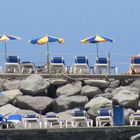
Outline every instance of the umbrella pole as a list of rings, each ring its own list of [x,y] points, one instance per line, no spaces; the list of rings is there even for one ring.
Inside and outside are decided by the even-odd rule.
[[[7,50],[6,45],[6,41],[4,41],[5,47],[5,62],[7,62]]]
[[[98,59],[98,42],[97,44],[97,61]]]
[[[49,63],[49,44],[47,42],[47,62],[48,74],[50,73],[50,69],[49,66],[50,68]]]

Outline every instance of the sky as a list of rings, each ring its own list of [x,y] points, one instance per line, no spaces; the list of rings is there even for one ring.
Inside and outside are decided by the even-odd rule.
[[[13,41],[7,41],[7,49],[8,55],[18,55],[22,61],[32,61],[38,65],[42,65],[46,60],[46,45],[39,46],[30,44],[28,40],[34,39],[40,37],[42,37],[47,34],[48,35],[64,38],[65,42],[63,44],[55,43],[49,43],[50,52],[50,56],[60,56],[64,57],[66,65],[71,66],[74,62],[74,56],[85,55],[89,58],[89,63],[92,67],[95,63],[96,57],[96,44],[81,44],[80,40],[90,36],[99,35],[110,38],[115,39],[114,43],[106,42],[108,43],[99,43],[99,57],[106,57],[110,51],[111,57],[111,63],[118,67],[118,72],[123,73],[127,71],[130,63],[130,57],[135,55],[140,54],[139,35],[140,37],[140,10],[139,6],[140,4],[140,0],[98,0],[43,0],[4,0],[0,0],[1,4],[0,5],[1,16],[0,27],[0,34],[9,34],[21,37],[23,40]],[[0,41],[0,65],[4,65],[4,43]]]

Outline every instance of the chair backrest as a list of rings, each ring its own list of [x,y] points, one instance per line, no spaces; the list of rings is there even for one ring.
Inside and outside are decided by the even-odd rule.
[[[108,109],[106,108],[100,108],[99,112],[99,116],[110,116],[110,113]]]
[[[37,118],[37,115],[35,114],[27,114],[27,116],[25,117],[30,118]]]
[[[1,113],[0,115],[0,121],[1,123],[4,119],[4,117]]]
[[[52,57],[51,59],[51,63],[60,64],[61,63],[65,64],[63,57]]]
[[[7,58],[7,62],[10,63],[20,63],[20,58],[19,60],[18,56],[8,56]]]
[[[75,63],[78,64],[87,64],[88,66],[88,58],[85,56],[76,56],[75,59]]]
[[[74,111],[74,116],[77,117],[84,117],[85,115],[85,111],[83,110],[77,110],[79,111]]]
[[[131,57],[131,63],[134,64],[140,64],[140,56],[134,56],[136,57]]]
[[[21,62],[21,64],[29,64],[33,62],[30,61],[25,61]]]
[[[8,120],[17,120],[21,121],[22,120],[22,116],[19,114],[13,114],[8,116]]]
[[[96,63],[101,64],[107,64],[108,63],[108,59],[107,58],[99,57],[98,59],[97,57]]]

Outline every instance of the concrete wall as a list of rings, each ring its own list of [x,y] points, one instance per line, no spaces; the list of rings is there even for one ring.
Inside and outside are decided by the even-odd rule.
[[[137,127],[114,127],[96,128],[75,128],[51,129],[8,129],[4,129],[0,130],[0,140],[129,140],[130,137],[136,134],[140,133],[140,128],[139,126]]]

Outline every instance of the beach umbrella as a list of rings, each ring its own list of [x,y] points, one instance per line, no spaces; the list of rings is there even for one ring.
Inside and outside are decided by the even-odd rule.
[[[35,44],[42,45],[47,44],[47,54],[46,52],[47,56],[47,59],[48,71],[49,74],[49,43],[54,42],[63,43],[64,41],[64,39],[63,38],[59,38],[51,36],[46,35],[46,36],[40,38],[32,39],[34,40],[29,40],[30,43]]]
[[[113,42],[113,39],[108,38],[97,35],[95,36],[89,37],[84,39],[79,42],[84,43],[96,43],[97,51],[97,59],[98,57],[98,43],[107,42]]]
[[[6,42],[10,40],[18,40],[22,38],[16,36],[5,34],[4,35],[0,35],[0,41],[4,42],[5,50],[5,63],[7,59],[7,49]]]

